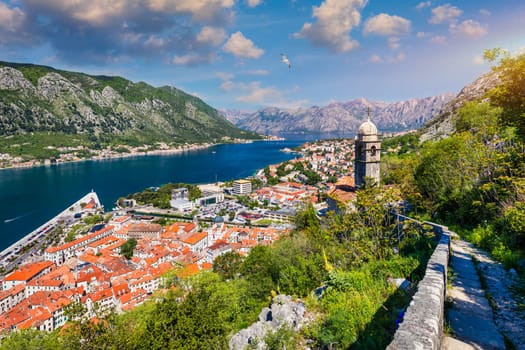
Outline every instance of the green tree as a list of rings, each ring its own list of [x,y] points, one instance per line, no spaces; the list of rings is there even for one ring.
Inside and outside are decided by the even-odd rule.
[[[9,335],[3,338],[0,344],[0,350],[26,349],[48,349],[50,350],[63,348],[61,343],[54,333],[43,332],[32,328],[24,330],[18,330],[9,334]]]
[[[244,261],[240,269],[241,275],[248,281],[250,286],[248,292],[249,296],[255,298],[264,298],[269,295],[271,290],[275,289],[275,284],[274,282],[278,280],[278,268],[275,264],[272,254],[271,248],[267,246],[255,246],[251,251]]]
[[[94,215],[90,215],[86,216],[83,220],[87,225],[94,225],[103,221],[103,217],[100,215],[96,214]]]
[[[319,220],[317,217],[316,211],[312,204],[313,203],[308,203],[304,208],[296,213],[294,220],[295,226],[298,231],[307,230],[310,232],[315,232],[319,230],[320,226]]]
[[[502,108],[501,120],[504,125],[516,128],[521,140],[525,140],[525,55],[523,54],[513,56],[500,49],[494,49],[490,50],[486,50],[484,54],[485,58],[492,62],[499,60],[498,64],[492,68],[493,72],[498,76],[500,83],[493,89],[486,93],[490,100],[491,104]]]
[[[227,280],[235,278],[239,275],[243,259],[241,255],[236,252],[230,251],[215,258],[213,265],[213,271],[219,274],[223,279]]]
[[[130,260],[133,256],[133,252],[137,244],[137,240],[134,238],[129,238],[121,247],[121,255],[122,255],[128,260]]]

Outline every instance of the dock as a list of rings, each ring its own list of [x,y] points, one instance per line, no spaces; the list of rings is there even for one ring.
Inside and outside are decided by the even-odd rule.
[[[61,212],[26,235],[22,238],[11,245],[7,248],[0,252],[0,267],[1,267],[7,270],[22,261],[27,253],[21,254],[22,249],[29,244],[38,240],[56,228],[60,222],[66,222],[74,220],[75,216],[76,215],[83,212],[83,205],[93,201],[98,208],[102,207],[100,201],[96,192],[92,191],[87,194],[72,204],[68,206]]]

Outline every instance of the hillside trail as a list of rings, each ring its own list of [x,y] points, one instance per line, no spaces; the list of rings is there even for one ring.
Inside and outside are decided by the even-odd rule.
[[[518,276],[514,273],[506,271],[501,264],[491,259],[487,253],[454,235],[451,241],[451,252],[450,267],[452,274],[451,287],[447,288],[447,303],[446,316],[449,334],[443,338],[442,349],[451,350],[487,349],[491,350],[508,349],[525,350],[525,311],[523,307],[523,296],[517,295],[514,291],[520,282]]]

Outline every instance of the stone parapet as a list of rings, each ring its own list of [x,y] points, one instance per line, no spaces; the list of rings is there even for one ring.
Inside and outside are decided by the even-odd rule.
[[[444,307],[446,294],[447,276],[447,269],[449,257],[450,239],[450,233],[447,227],[428,222],[424,223],[434,226],[434,231],[439,238],[439,242],[428,262],[424,278],[419,282],[417,291],[404,315],[403,321],[396,332],[393,340],[386,349],[391,350],[428,350],[437,350],[441,349],[441,341],[443,333],[444,315]]]

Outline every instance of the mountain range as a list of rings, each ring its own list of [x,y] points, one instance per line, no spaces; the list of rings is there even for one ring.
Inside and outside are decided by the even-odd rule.
[[[126,143],[151,143],[159,141],[172,143],[195,142],[215,142],[225,138],[259,138],[256,134],[239,129],[223,117],[213,108],[198,98],[171,86],[154,87],[142,82],[135,83],[120,77],[96,76],[60,70],[51,67],[27,64],[0,62],[0,136],[24,135],[30,133],[60,133],[70,135],[87,135],[94,140],[111,141],[117,140]]]
[[[273,107],[265,108],[253,113],[231,110],[220,111],[226,118],[239,127],[248,130],[263,134],[271,134],[276,135],[312,133],[319,134],[344,134],[355,133],[368,114],[381,132],[393,132],[419,128],[434,117],[440,114],[445,106],[452,101],[455,95],[450,93],[435,96],[398,102],[383,102],[371,101],[364,98],[357,99],[346,102],[335,102],[325,106],[314,106],[309,108],[283,109]]]
[[[45,66],[27,64],[0,62],[0,136],[24,135],[30,133],[62,133],[70,135],[88,135],[92,140],[118,141],[124,143],[153,143],[159,141],[174,143],[193,142],[219,142],[224,139],[239,138],[257,138],[259,134],[275,135],[306,134],[329,134],[346,136],[354,134],[368,115],[382,133],[422,128],[422,138],[426,139],[448,134],[452,129],[452,114],[466,101],[481,98],[487,90],[497,85],[498,79],[491,73],[485,74],[463,88],[458,95],[450,93],[429,97],[396,102],[379,102],[360,98],[345,102],[334,102],[324,106],[313,106],[308,108],[286,109],[270,107],[254,112],[231,110],[218,111],[198,98],[171,86],[154,87],[142,82],[135,83],[121,77],[96,76],[60,70]]]

